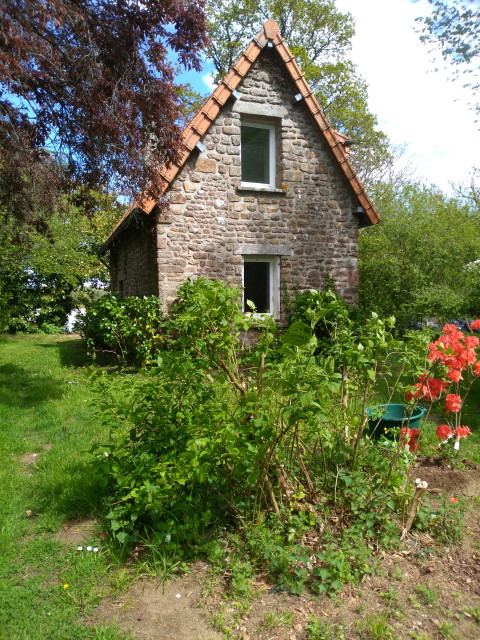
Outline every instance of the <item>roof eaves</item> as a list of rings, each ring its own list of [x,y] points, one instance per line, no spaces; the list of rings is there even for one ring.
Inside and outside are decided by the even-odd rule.
[[[204,104],[195,115],[182,133],[181,142],[183,148],[178,162],[163,166],[159,171],[164,183],[159,195],[163,194],[186,161],[200,139],[208,130],[222,108],[248,72],[268,40],[260,33],[250,44],[237,62],[230,70]],[[149,213],[155,204],[153,201],[148,204],[149,209],[145,212]]]
[[[159,169],[159,182],[158,197],[164,194],[167,189],[187,160],[190,154],[217,116],[222,108],[248,72],[262,50],[266,45],[269,39],[266,35],[265,25],[264,30],[255,37],[236,63],[218,85],[212,94],[197,112],[181,134],[181,147],[178,161],[165,164]],[[113,238],[122,230],[125,221],[133,211],[139,208],[149,215],[157,203],[157,199],[146,198],[135,202],[125,213],[115,226],[100,251],[105,252]]]

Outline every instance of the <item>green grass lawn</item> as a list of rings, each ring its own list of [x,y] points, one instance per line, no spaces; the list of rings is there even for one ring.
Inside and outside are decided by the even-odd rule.
[[[90,447],[103,437],[94,416],[94,394],[88,376],[83,345],[79,339],[62,336],[21,336],[17,337],[0,337],[0,438],[0,640],[71,640],[91,638],[117,640],[125,636],[108,627],[94,628],[83,625],[80,621],[102,597],[108,594],[116,572],[98,540],[98,552],[78,552],[75,545],[61,543],[55,535],[70,518],[96,517],[101,507],[101,496],[88,465]]]

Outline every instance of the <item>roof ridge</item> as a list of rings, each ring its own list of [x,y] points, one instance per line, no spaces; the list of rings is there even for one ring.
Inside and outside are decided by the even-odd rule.
[[[141,209],[146,213],[150,214],[193,150],[252,66],[267,43],[271,42],[283,61],[305,104],[313,117],[346,178],[353,192],[371,223],[376,223],[380,218],[349,160],[343,144],[345,136],[335,131],[325,118],[323,111],[298,64],[279,31],[279,27],[275,20],[270,19],[265,22],[261,31],[255,36],[236,62],[205,102],[196,112],[182,132],[180,143],[181,149],[179,153],[178,161],[166,163],[161,167],[158,173],[161,186],[157,198],[145,197],[135,201],[114,227],[100,251],[104,251],[125,221],[134,210]]]

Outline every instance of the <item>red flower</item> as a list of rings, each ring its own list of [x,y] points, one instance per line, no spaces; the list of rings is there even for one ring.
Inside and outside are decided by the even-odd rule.
[[[474,349],[466,349],[463,355],[465,359],[468,364],[472,364],[475,363],[476,359],[476,353]]]
[[[414,428],[409,430],[411,436],[408,442],[409,447],[409,451],[412,453],[416,452],[419,448],[418,439],[420,435],[420,431],[419,430]]]
[[[424,393],[424,397],[431,401],[436,400],[445,390],[448,384],[443,380],[433,378],[427,381],[426,385],[428,389],[428,395]]]
[[[467,435],[471,434],[471,431],[468,426],[460,426],[455,429],[454,434],[459,438],[465,438],[468,436]]]
[[[461,335],[463,336],[462,332],[453,324],[446,324],[442,329],[443,333],[448,335],[457,336]]]
[[[462,404],[461,397],[457,394],[447,394],[445,401],[445,408],[447,412],[456,412],[460,411]]]
[[[480,360],[474,364],[474,372],[476,376],[480,376]]]
[[[450,370],[447,375],[448,379],[453,382],[458,382],[463,378],[461,374],[461,371],[457,369],[450,369]]]
[[[480,339],[475,336],[467,336],[464,341],[465,346],[468,348],[473,348],[477,347],[480,343]]]
[[[454,503],[454,504],[458,503],[458,499],[454,497],[450,498],[449,502]]]
[[[420,378],[420,381],[413,386],[410,390],[406,392],[406,398],[407,402],[420,397],[424,398],[429,401],[437,400],[441,394],[447,388],[447,382],[440,379],[426,379],[426,374]]]
[[[449,436],[453,435],[453,431],[451,429],[448,425],[442,424],[444,425],[439,425],[436,430],[436,434],[439,440],[443,441],[447,439]]]
[[[454,325],[444,325],[444,333],[437,341],[432,341],[429,346],[429,358],[431,362],[439,361],[449,369],[449,380],[457,382],[461,379],[458,374],[477,361],[475,349],[480,345],[480,340],[474,336],[469,336],[465,337],[463,333],[454,327]]]
[[[470,328],[471,330],[480,329],[480,319],[478,319],[476,320],[470,324]]]
[[[411,389],[406,392],[406,398],[407,402],[409,402],[419,397],[420,396],[422,384],[420,383],[416,383]]]
[[[411,429],[410,428],[402,427],[400,431],[400,442],[403,444],[408,444],[410,452],[413,453],[418,450],[419,445],[418,444],[418,438],[420,434],[419,430],[415,428]]]

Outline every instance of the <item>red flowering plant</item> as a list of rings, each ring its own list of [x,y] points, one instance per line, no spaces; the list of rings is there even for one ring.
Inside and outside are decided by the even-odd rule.
[[[421,376],[416,384],[406,392],[406,401],[414,405],[420,401],[432,403],[442,400],[447,419],[446,424],[439,425],[436,432],[441,452],[453,462],[453,456],[458,452],[461,439],[467,437],[471,432],[469,427],[461,425],[461,411],[466,397],[475,379],[480,377],[480,339],[475,336],[466,335],[453,324],[447,324],[442,328],[442,333],[438,339],[430,342],[428,350],[429,369]],[[402,436],[412,452],[418,450],[418,437],[406,432]],[[470,323],[471,330],[480,329],[480,319]]]
[[[420,431],[415,428],[402,427],[399,434],[400,440],[401,445],[408,445],[409,451],[414,454],[418,449],[419,445],[418,440],[420,435]]]

